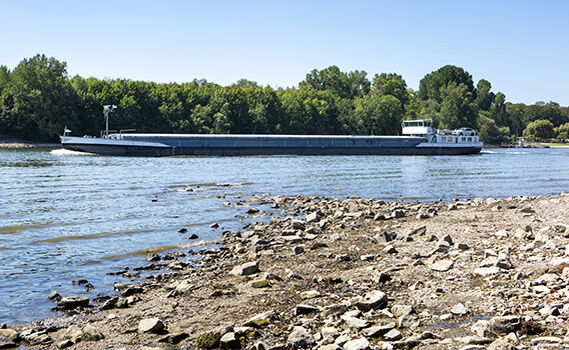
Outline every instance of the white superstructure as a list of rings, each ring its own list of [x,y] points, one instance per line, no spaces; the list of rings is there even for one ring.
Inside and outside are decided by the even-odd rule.
[[[424,137],[428,141],[416,146],[420,147],[473,147],[482,149],[483,145],[473,129],[467,128],[462,128],[454,130],[442,130],[432,128],[432,120],[428,119],[424,119],[420,120],[408,120],[402,122],[402,134],[404,135]]]

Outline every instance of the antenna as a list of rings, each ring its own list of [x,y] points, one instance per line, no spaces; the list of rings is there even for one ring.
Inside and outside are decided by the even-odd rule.
[[[103,108],[103,112],[105,120],[106,127],[105,130],[105,137],[108,138],[109,132],[109,121],[108,121],[110,113],[114,111],[114,110],[118,108],[116,105],[104,105]]]

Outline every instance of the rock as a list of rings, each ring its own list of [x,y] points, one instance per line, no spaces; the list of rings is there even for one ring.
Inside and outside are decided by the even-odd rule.
[[[357,339],[346,342],[343,347],[344,350],[366,350],[370,349],[370,344],[368,340],[364,337]]]
[[[406,211],[402,209],[397,209],[392,212],[391,216],[395,218],[401,218],[405,217],[406,213]]]
[[[63,298],[61,296],[57,291],[53,291],[49,294],[48,299],[52,300],[59,301]]]
[[[461,316],[466,314],[470,311],[461,303],[457,304],[449,311],[452,313],[452,314]]]
[[[259,268],[257,260],[253,262],[245,263],[239,266],[234,267],[231,271],[230,273],[233,275],[240,276],[244,276],[254,274],[258,272],[259,272]]]
[[[235,333],[233,332],[228,332],[221,337],[220,342],[220,347],[223,349],[238,349],[241,347],[239,341],[236,337]]]
[[[394,328],[395,328],[395,324],[389,324],[391,325],[377,326],[370,327],[362,330],[362,334],[367,337],[374,338],[380,337],[382,336]]]
[[[384,334],[383,338],[388,341],[393,341],[398,340],[402,338],[402,334],[396,329],[391,329],[390,331],[385,334]]]
[[[12,347],[16,347],[18,342],[19,338],[18,332],[12,329],[8,328],[4,329],[0,329],[0,349],[2,349]]]
[[[423,225],[409,230],[407,233],[407,235],[411,236],[418,235],[420,236],[425,234],[426,232],[426,225]]]
[[[346,324],[349,328],[360,329],[361,329],[365,328],[369,326],[369,322],[366,320],[361,319],[352,316],[348,313],[343,315],[342,314],[341,318]]]
[[[202,334],[197,338],[196,343],[196,347],[200,349],[211,349],[218,348],[221,339],[221,335],[219,333],[214,331],[210,331]]]
[[[252,207],[251,207],[245,212],[248,214],[255,214],[260,212],[260,210],[256,208]]]
[[[437,261],[436,262],[431,265],[430,264],[430,269],[436,271],[440,272],[444,272],[450,270],[453,266],[454,263],[453,260],[448,259],[445,259]]]
[[[295,307],[295,315],[309,314],[310,313],[318,311],[318,308],[315,307],[310,305],[300,304]]]
[[[363,311],[368,311],[372,309],[381,308],[386,307],[387,303],[387,295],[381,291],[375,290],[376,291],[369,292],[365,294],[361,301],[356,302],[356,307]]]
[[[178,233],[186,233],[188,230],[186,228],[182,228],[178,230]]]
[[[385,247],[384,247],[382,251],[385,253],[390,254],[397,254],[398,252],[394,246],[393,245],[389,245]]]
[[[318,222],[320,219],[321,213],[318,211],[307,215],[305,219],[306,224],[307,223],[311,223]]]
[[[250,286],[254,288],[264,288],[269,287],[271,286],[270,281],[264,278],[262,279],[260,279],[254,280],[250,282]]]
[[[470,249],[469,245],[465,243],[459,243],[457,246],[458,249],[462,250],[466,250]]]
[[[139,322],[138,327],[138,331],[142,333],[156,333],[160,331],[164,328],[164,324],[163,323],[160,319],[156,318],[147,318],[149,319],[144,319]]]
[[[80,296],[70,296],[72,297],[67,297],[63,298],[59,301],[58,306],[59,307],[63,309],[74,309],[78,307],[87,307],[89,304],[89,299],[88,297]]]
[[[474,270],[474,273],[484,276],[489,275],[498,274],[500,271],[498,267],[481,267]]]
[[[243,326],[250,327],[260,328],[269,324],[269,323],[277,318],[277,314],[275,310],[271,310],[264,313],[256,315],[243,324],[245,325]]]
[[[293,253],[296,255],[300,254],[304,252],[304,246],[295,246],[293,249]]]
[[[309,291],[305,291],[299,294],[302,299],[310,299],[319,297],[321,294],[321,293],[315,290],[311,290]]]
[[[211,224],[210,227],[210,228],[214,228],[215,229],[219,228],[219,224],[215,222]]]
[[[532,344],[540,344],[544,345],[544,343],[547,344],[560,344],[564,341],[561,338],[553,336],[548,336],[544,337],[540,337],[532,339]]]
[[[305,223],[303,221],[299,220],[293,220],[292,223],[292,228],[295,230],[299,230],[304,231],[305,227]]]
[[[494,317],[490,319],[489,324],[490,329],[498,333],[508,333],[517,331],[521,326],[521,318],[518,316],[497,316],[499,317]]]
[[[395,238],[394,237],[392,234],[385,231],[384,231],[375,235],[374,238],[378,243],[386,243],[391,241]]]
[[[105,338],[103,334],[99,329],[94,326],[89,324],[84,327],[82,331],[83,331],[83,334],[81,338],[82,341],[97,341]]]
[[[286,342],[294,348],[306,348],[311,346],[315,344],[313,336],[303,327],[299,326],[295,326],[292,331],[289,335]]]
[[[159,340],[159,342],[163,342],[171,344],[177,344],[188,337],[189,337],[189,334],[184,332],[177,332],[179,333],[169,334]]]
[[[511,269],[513,266],[509,258],[506,254],[500,253],[497,258],[496,265],[495,263],[496,267],[498,267],[504,269]]]
[[[192,240],[197,239],[200,237],[196,234],[194,233],[192,234],[188,237],[188,238]]]
[[[72,342],[69,338],[58,343],[57,346],[58,349],[63,349],[71,346],[74,345],[73,340]],[[1,346],[1,341],[0,344]]]

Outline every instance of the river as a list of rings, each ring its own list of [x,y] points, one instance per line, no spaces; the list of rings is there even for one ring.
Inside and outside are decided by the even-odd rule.
[[[92,156],[61,150],[0,150],[0,323],[15,324],[56,316],[50,309],[55,304],[46,298],[53,289],[64,295],[86,295],[92,297],[112,293],[112,283],[125,281],[122,277],[108,274],[125,266],[144,266],[147,250],[197,249],[220,238],[222,231],[239,229],[243,224],[238,215],[245,215],[246,208],[236,205],[242,200],[257,194],[288,195],[306,194],[344,198],[357,194],[364,198],[412,201],[450,200],[479,197],[505,197],[517,195],[555,195],[569,190],[569,149],[493,149],[471,156],[286,156],[218,157],[131,158]],[[87,294],[82,286],[72,285],[71,280],[86,278],[96,287]],[[188,238],[193,232],[200,237],[196,241]],[[217,222],[221,228],[210,228],[212,222]],[[187,228],[188,232],[179,234],[179,228]]]

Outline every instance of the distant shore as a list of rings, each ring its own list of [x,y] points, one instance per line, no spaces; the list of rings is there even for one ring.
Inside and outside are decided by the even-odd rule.
[[[58,143],[50,143],[40,142],[28,141],[4,136],[0,136],[0,149],[7,149],[30,148],[59,148],[62,146]]]

